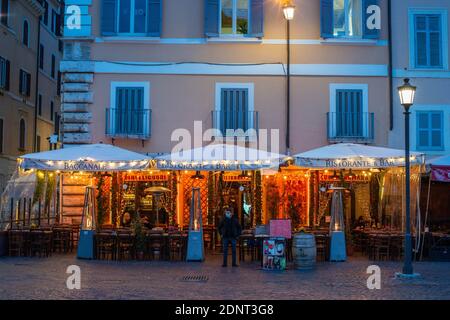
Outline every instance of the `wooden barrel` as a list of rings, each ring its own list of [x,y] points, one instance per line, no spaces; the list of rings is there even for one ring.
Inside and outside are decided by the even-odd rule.
[[[316,252],[317,254],[316,247],[315,236],[312,234],[302,233],[298,233],[293,236],[293,242],[292,246],[294,262],[295,268],[301,270],[306,269],[310,269],[314,268],[316,261]]]

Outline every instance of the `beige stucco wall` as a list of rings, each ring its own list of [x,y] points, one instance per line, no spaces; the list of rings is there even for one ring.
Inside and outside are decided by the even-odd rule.
[[[417,87],[415,105],[411,110],[412,112],[410,125],[411,149],[416,151],[416,122],[415,111],[420,110],[434,110],[443,111],[444,115],[444,150],[440,151],[424,151],[430,156],[442,155],[450,153],[450,96],[447,89],[450,88],[450,71],[447,69],[434,71],[430,70],[417,71],[410,68],[409,54],[411,49],[410,44],[409,19],[408,12],[410,8],[427,9],[441,9],[447,11],[447,17],[450,13],[450,1],[440,0],[408,0],[406,1],[393,1],[393,6],[392,13],[395,18],[393,25],[393,62],[394,74],[402,74],[402,76],[398,75],[394,80],[393,92],[394,98],[394,128],[389,134],[389,145],[395,147],[400,148],[404,148],[404,121],[403,108],[400,104],[397,92],[397,87],[403,83],[403,77],[407,77],[411,79],[411,83]],[[450,51],[450,23],[446,25],[447,31],[447,40],[442,43],[447,46],[447,51]],[[450,65],[450,57],[448,63]]]
[[[239,83],[254,83],[255,111],[259,111],[259,129],[278,129],[280,138],[280,151],[285,152],[285,78],[281,77],[191,76],[169,75],[134,75],[96,74],[93,89],[95,93],[92,111],[93,115],[91,129],[93,142],[111,143],[111,139],[105,136],[105,109],[110,106],[111,97],[110,92],[111,82],[149,82],[152,114],[152,137],[142,145],[141,140],[115,139],[115,144],[140,152],[169,152],[174,144],[170,140],[173,129],[184,128],[193,131],[194,121],[203,121],[204,129],[211,128],[211,113],[215,104],[215,85],[222,82]],[[291,146],[293,152],[301,152],[327,144],[326,129],[326,113],[330,111],[330,93],[329,84],[334,83],[367,84],[369,88],[369,112],[375,112],[376,145],[387,145],[388,108],[387,81],[383,78],[331,77],[294,77],[292,81]]]

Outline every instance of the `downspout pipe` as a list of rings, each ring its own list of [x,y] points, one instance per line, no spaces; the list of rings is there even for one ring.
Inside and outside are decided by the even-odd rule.
[[[37,125],[38,111],[39,81],[39,71],[40,53],[40,49],[41,27],[41,19],[42,15],[41,14],[38,16],[37,45],[36,63],[35,82],[35,101],[34,106],[35,104],[34,117],[34,122],[33,143],[33,152],[37,152]]]
[[[393,80],[393,52],[392,29],[392,0],[388,0],[388,36],[389,58],[389,85],[388,83],[389,91],[389,130],[392,131],[394,127],[394,103]]]

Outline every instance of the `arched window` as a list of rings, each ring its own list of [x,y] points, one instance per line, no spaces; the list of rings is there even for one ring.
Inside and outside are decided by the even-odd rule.
[[[22,43],[28,47],[29,45],[29,28],[28,21],[26,20],[24,20],[23,25],[23,36]]]
[[[26,131],[26,127],[25,120],[23,119],[20,120],[19,131],[19,149],[24,150],[25,150],[25,144],[26,138],[25,140]]]

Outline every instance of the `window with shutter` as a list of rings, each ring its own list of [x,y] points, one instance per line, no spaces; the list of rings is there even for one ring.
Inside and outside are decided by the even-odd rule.
[[[417,150],[443,150],[444,143],[443,126],[443,111],[416,111],[416,122],[417,132],[416,138],[417,144]]]
[[[52,53],[51,62],[51,77],[54,78],[55,78],[56,60],[55,54],[54,56]]]
[[[7,69],[7,60],[1,57],[0,58],[0,88],[5,89],[6,89],[6,85]]]
[[[23,70],[20,70],[19,79],[19,88],[20,94],[21,94],[25,96],[30,96],[31,91],[30,86],[31,88],[31,75]]]
[[[28,47],[29,45],[29,25],[27,20],[24,20],[23,22],[22,39],[22,43],[26,46]]]
[[[44,45],[42,44],[40,44],[39,53],[39,67],[42,71],[44,68],[44,58],[45,52]]]
[[[336,126],[336,137],[363,137],[364,133],[363,126],[364,126],[363,117],[363,90],[336,90],[336,112],[335,116]]]
[[[205,0],[205,33],[207,37],[224,36],[236,36],[263,37],[264,13],[264,0]]]
[[[19,129],[19,149],[23,151],[24,149],[25,151],[26,139],[26,127],[25,120],[23,119],[20,120]]]
[[[373,13],[369,8],[374,5],[378,6],[379,0],[321,0],[321,34],[322,38],[364,38],[375,39],[379,38],[379,30],[370,28],[367,24],[367,21]]]
[[[123,36],[146,36],[159,37],[160,35],[161,23],[161,0],[102,0],[102,34],[106,36],[120,35]]]
[[[144,110],[144,88],[140,87],[118,87],[116,90],[116,108],[112,110],[114,119],[114,133],[118,135],[136,135],[136,136],[144,134],[145,130],[145,120],[146,116],[143,114],[149,110]]]
[[[4,129],[4,123],[3,119],[0,119],[0,154],[3,153],[4,149],[3,151]]]
[[[443,68],[442,24],[442,15],[438,14],[416,14],[414,17],[415,61],[415,68]]]
[[[1,0],[0,11],[0,23],[6,26],[8,26],[9,7],[9,0]]]

